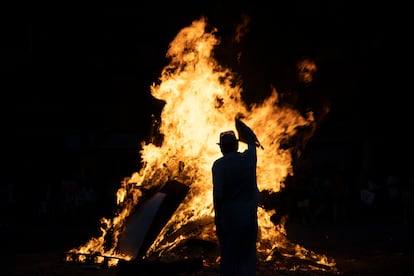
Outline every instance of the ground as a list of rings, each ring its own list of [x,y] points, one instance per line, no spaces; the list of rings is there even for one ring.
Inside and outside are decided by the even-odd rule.
[[[315,266],[309,265],[306,270],[288,271],[283,264],[283,260],[278,264],[259,264],[257,275],[411,275],[414,271],[414,254],[411,249],[413,242],[412,232],[414,224],[395,221],[346,222],[336,223],[320,223],[312,225],[307,225],[295,220],[287,220],[286,227],[289,240],[299,244],[310,250],[320,254],[324,254],[336,262],[336,271],[324,271]],[[86,275],[155,275],[148,273],[135,273],[132,268],[128,273],[116,269],[67,263],[63,261],[64,252],[69,249],[89,239],[93,229],[81,225],[71,226],[53,223],[34,223],[26,224],[22,222],[14,225],[2,225],[2,266],[8,276],[40,275],[44,276],[55,275],[75,275],[79,276]],[[181,273],[178,275],[219,275],[217,266],[206,266],[193,273]]]

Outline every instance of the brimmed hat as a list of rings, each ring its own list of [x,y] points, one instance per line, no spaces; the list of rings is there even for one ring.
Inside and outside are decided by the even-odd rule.
[[[219,143],[217,143],[218,145],[229,144],[233,144],[238,142],[238,140],[234,132],[235,131],[230,130],[229,131],[225,131],[220,133]]]

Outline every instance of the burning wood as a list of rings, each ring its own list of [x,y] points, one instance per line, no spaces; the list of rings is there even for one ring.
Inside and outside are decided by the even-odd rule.
[[[279,102],[279,98],[276,88],[272,90],[269,97],[257,104],[246,105],[241,98],[242,89],[232,71],[221,66],[214,58],[213,50],[220,44],[213,27],[212,32],[206,32],[207,22],[206,18],[201,18],[179,32],[169,46],[167,57],[172,61],[163,70],[158,83],[151,86],[151,92],[154,97],[165,102],[158,125],[158,131],[163,140],[158,143],[143,143],[140,155],[143,161],[142,169],[123,181],[117,193],[118,210],[112,219],[102,218],[102,235],[77,248],[72,249],[67,253],[95,256],[107,256],[114,259],[107,265],[118,265],[118,260],[127,261],[134,261],[136,266],[147,266],[146,262],[173,259],[178,256],[181,260],[196,257],[196,265],[200,257],[206,263],[216,263],[215,247],[216,241],[212,196],[211,169],[212,162],[221,154],[216,144],[217,133],[234,128],[234,116],[241,113],[245,122],[255,130],[260,143],[265,150],[258,151],[257,179],[260,190],[276,193],[282,189],[287,176],[292,174],[292,148],[284,146],[284,141],[295,135],[300,127],[305,127],[312,124],[314,120],[312,112],[302,115],[298,111]],[[310,252],[298,245],[292,243],[287,239],[283,221],[276,226],[271,219],[277,210],[258,208],[260,238],[257,243],[259,263],[278,262],[287,256],[313,263],[315,269],[334,269],[335,262],[322,255]],[[163,209],[161,201],[153,205],[153,210],[159,208],[156,216],[153,212],[147,221],[140,221],[142,228],[136,232],[144,235],[133,249],[126,247],[121,234],[128,235],[128,220],[134,213],[138,206],[143,206],[148,191],[161,191],[164,184],[172,182],[181,183],[166,194],[177,191],[177,187],[185,187],[185,196],[177,200],[178,204],[172,208]],[[189,245],[189,241],[204,241],[195,256],[194,247]],[[157,220],[162,213],[168,214],[163,219]],[[109,238],[112,242],[107,244]]]

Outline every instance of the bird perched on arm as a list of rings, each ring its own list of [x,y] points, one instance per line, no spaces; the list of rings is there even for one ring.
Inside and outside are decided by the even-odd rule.
[[[259,148],[263,149],[263,147],[259,141],[255,133],[243,122],[240,120],[244,117],[240,114],[235,115],[235,126],[239,136],[239,141],[246,143],[249,143],[254,142],[256,146],[257,147],[261,147]]]

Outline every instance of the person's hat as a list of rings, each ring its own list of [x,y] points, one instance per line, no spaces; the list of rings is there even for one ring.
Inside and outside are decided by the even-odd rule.
[[[238,141],[234,132],[235,131],[230,130],[229,131],[221,132],[220,134],[219,143],[217,143],[218,145],[229,144],[233,144],[238,142]]]

